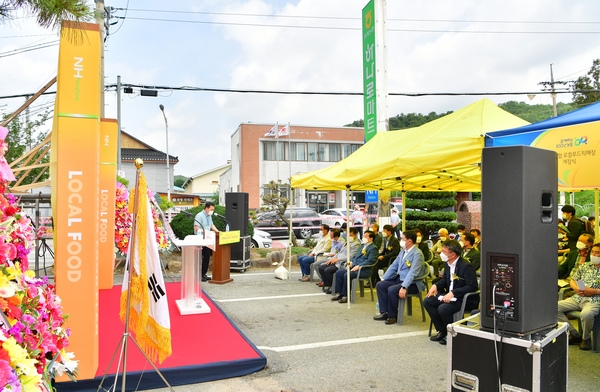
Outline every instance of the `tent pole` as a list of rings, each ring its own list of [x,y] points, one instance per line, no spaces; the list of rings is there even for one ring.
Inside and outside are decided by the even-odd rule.
[[[406,192],[404,189],[402,192],[402,231],[403,233],[406,229]]]
[[[598,243],[599,239],[599,228],[598,217],[599,197],[599,193],[598,188],[594,189],[594,227],[595,243]]]
[[[347,233],[346,242],[347,250],[346,254],[347,258],[346,266],[348,266],[349,266],[351,254],[350,256],[350,246],[349,242],[350,238],[349,234],[349,230],[351,226],[350,224],[347,224]],[[346,193],[347,201],[346,199],[347,209],[347,222],[350,223],[350,194],[351,190],[347,189]],[[350,272],[348,267],[347,272],[347,277],[348,281],[347,283],[348,291],[347,296],[348,294],[347,308],[350,309]]]

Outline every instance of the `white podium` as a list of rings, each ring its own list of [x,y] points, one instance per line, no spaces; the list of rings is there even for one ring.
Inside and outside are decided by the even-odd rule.
[[[176,300],[177,306],[181,315],[199,314],[212,312],[202,297],[202,247],[206,246],[215,251],[215,232],[206,231],[206,239],[199,235],[187,235],[184,240],[174,240],[175,245],[182,249],[181,289],[181,299]]]

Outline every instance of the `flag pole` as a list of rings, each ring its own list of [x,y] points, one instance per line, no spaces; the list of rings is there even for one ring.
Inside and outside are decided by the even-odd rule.
[[[137,221],[139,206],[139,199],[141,196],[139,190],[139,181],[141,170],[144,164],[142,158],[137,158],[134,163],[136,170],[135,190],[132,219],[132,224],[130,242],[127,265],[128,279],[128,288],[126,305],[125,330],[123,335],[106,369],[97,391],[100,391],[117,352],[120,348],[119,361],[115,375],[114,383],[112,387],[112,391],[116,391],[120,363],[123,362],[122,379],[122,383],[121,392],[126,391],[127,356],[128,352],[128,337],[132,340],[149,363],[150,363],[169,389],[170,391],[175,392],[172,387],[154,363],[131,335],[129,329],[131,297],[131,291],[133,271],[133,265],[137,251]]]
[[[279,129],[278,126],[278,122],[276,122],[276,130],[275,134],[276,140],[276,151],[275,153],[276,157],[277,175],[277,179],[278,193],[279,191],[279,185],[280,179],[279,168],[278,145],[279,147],[278,140]]]

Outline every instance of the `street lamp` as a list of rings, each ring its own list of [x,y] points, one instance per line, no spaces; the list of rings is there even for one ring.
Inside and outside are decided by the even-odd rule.
[[[171,188],[170,171],[169,147],[168,128],[168,124],[165,112],[164,111],[164,106],[160,103],[159,107],[163,115],[165,123],[166,133],[166,156],[167,178],[167,197],[169,203],[170,201],[170,192]],[[167,219],[170,224],[171,221],[171,210],[169,206],[167,214]]]

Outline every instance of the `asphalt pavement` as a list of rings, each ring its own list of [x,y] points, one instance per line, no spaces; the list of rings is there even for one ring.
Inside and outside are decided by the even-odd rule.
[[[413,316],[405,315],[403,325],[388,325],[372,319],[376,309],[368,290],[350,306],[333,301],[312,282],[299,282],[300,272],[297,265],[293,265],[292,278],[284,281],[274,278],[273,268],[249,268],[246,273],[230,272],[234,282],[223,285],[203,284],[203,288],[233,321],[236,325],[267,357],[267,367],[260,372],[240,377],[172,388],[178,392],[206,391],[210,392],[317,391],[447,391],[448,348],[428,339],[429,317],[423,323],[418,300],[413,300]],[[578,346],[569,346],[568,386],[570,391],[597,391],[600,379],[600,353],[579,350]],[[166,281],[179,280],[181,275],[167,272]],[[153,391],[167,391],[160,384]],[[114,276],[117,284],[122,276]],[[46,260],[46,267],[50,267],[51,260]],[[476,346],[473,358],[477,358]],[[481,391],[490,390],[484,386]]]
[[[203,288],[219,305],[252,342],[267,356],[268,367],[259,372],[241,377],[173,388],[177,391],[363,391],[369,390],[396,391],[447,391],[448,348],[428,339],[429,317],[423,323],[418,300],[413,301],[413,316],[405,315],[403,325],[388,325],[372,319],[376,309],[368,290],[349,307],[330,300],[331,296],[325,294],[312,282],[299,282],[300,273],[296,265],[291,280],[277,280],[270,269],[250,269],[244,273],[232,272],[233,282],[225,285],[204,284]],[[577,346],[569,346],[569,391],[597,391],[600,372],[600,353],[579,350]]]

